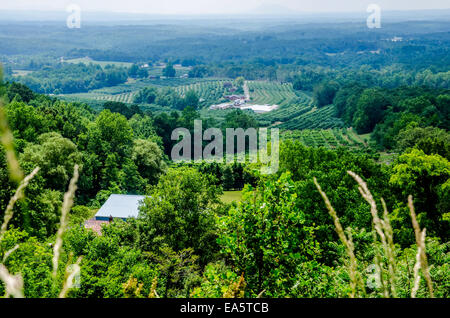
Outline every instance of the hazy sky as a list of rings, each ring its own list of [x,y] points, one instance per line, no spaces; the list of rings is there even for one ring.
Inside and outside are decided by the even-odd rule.
[[[91,11],[106,11],[163,14],[217,14],[240,13],[248,13],[255,9],[259,13],[277,13],[285,11],[300,12],[352,12],[365,11],[368,5],[372,3],[378,4],[382,10],[410,10],[433,9],[450,9],[450,0],[334,0],[0,0],[0,10],[20,10],[65,11],[66,6],[70,4],[78,4],[82,10]]]

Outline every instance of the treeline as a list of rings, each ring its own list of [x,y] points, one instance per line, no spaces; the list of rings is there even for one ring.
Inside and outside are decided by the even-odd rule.
[[[228,78],[235,78],[241,76],[249,80],[266,80],[292,83],[294,89],[298,90],[315,92],[315,96],[320,97],[315,91],[323,90],[333,82],[338,83],[342,85],[351,82],[357,82],[364,86],[371,87],[376,86],[386,88],[394,88],[402,86],[424,86],[437,89],[450,88],[450,72],[440,71],[433,71],[429,69],[416,70],[400,65],[373,67],[369,65],[345,66],[339,67],[335,66],[331,67],[320,65],[306,65],[298,64],[295,61],[291,64],[263,64],[258,60],[250,62],[230,63],[221,63],[206,65],[196,65],[188,73],[191,78],[217,77]],[[317,102],[322,106],[327,99]]]
[[[394,22],[375,32],[365,27],[363,20],[358,24],[343,21],[337,29],[335,24],[324,24],[319,27],[314,23],[298,24],[291,20],[265,21],[260,24],[238,19],[233,30],[229,29],[229,21],[215,21],[214,26],[205,21],[196,21],[196,27],[188,22],[182,24],[150,25],[104,26],[100,25],[87,27],[84,33],[79,35],[76,42],[67,41],[73,34],[63,26],[32,23],[26,25],[19,23],[4,26],[0,32],[4,41],[0,51],[1,55],[48,55],[50,46],[54,59],[64,55],[72,59],[87,56],[97,60],[127,62],[177,60],[186,64],[210,64],[226,62],[255,62],[269,66],[274,64],[325,65],[332,67],[339,67],[369,65],[376,67],[387,65],[402,64],[417,70],[424,69],[432,65],[441,70],[448,68],[448,27],[445,21],[427,21],[426,28],[421,21]],[[392,42],[393,36],[403,37],[402,41]],[[26,36],[34,32],[33,42]],[[247,31],[250,26],[254,27],[252,32]],[[212,31],[205,34],[204,29]]]
[[[199,98],[195,91],[191,90],[187,91],[184,95],[181,95],[173,89],[168,87],[162,89],[158,89],[155,87],[146,87],[141,90],[137,94],[134,99],[134,103],[141,104],[154,104],[165,107],[169,107],[178,110],[182,110],[187,107],[191,107],[195,109],[199,106]]]
[[[372,88],[364,87],[358,84],[350,84],[338,89],[332,102],[336,105],[337,115],[343,118],[347,125],[354,127],[361,134],[373,132],[372,137],[378,146],[384,149],[395,149],[405,136],[405,130],[417,127],[434,127],[447,130],[450,125],[450,91],[417,87],[402,87],[394,89]]]
[[[50,67],[45,67],[39,70],[24,76],[20,76],[16,80],[26,85],[36,92],[48,94],[66,94],[84,92],[94,89],[117,85],[125,82],[128,77],[126,68],[118,67],[111,65],[107,65],[104,69],[99,65],[90,64],[86,65],[82,63],[77,64],[63,63],[55,64]]]
[[[370,87],[375,86],[386,88],[395,88],[401,86],[424,86],[437,89],[446,88],[450,88],[450,72],[434,72],[429,69],[419,71],[415,71],[401,66],[386,66],[378,68],[374,68],[367,65],[354,68],[329,68],[317,66],[315,67],[304,67],[289,74],[287,80],[293,83],[294,89],[299,90],[313,91],[316,86],[320,85],[324,85],[328,82],[333,81],[343,84],[351,82],[357,82],[361,85]]]
[[[236,78],[241,76],[249,80],[277,80],[277,72],[279,68],[273,65],[266,66],[257,62],[248,62],[234,63],[228,62],[230,63],[221,63],[205,65],[196,65],[188,73],[189,77],[194,78],[212,77],[229,78]]]
[[[149,75],[148,67],[152,66],[152,62],[147,62],[149,63],[136,63],[132,64],[130,68],[128,70],[128,75],[133,78],[147,78]],[[173,62],[168,62],[164,68],[162,70],[162,76],[164,76],[168,78],[172,78],[176,76],[176,71],[173,65]],[[157,75],[156,77],[157,79],[161,76]]]

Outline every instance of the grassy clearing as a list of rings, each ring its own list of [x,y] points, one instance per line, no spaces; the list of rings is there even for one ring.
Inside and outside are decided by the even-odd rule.
[[[380,155],[379,162],[387,165],[392,164],[399,155],[400,154],[394,153],[381,152]]]
[[[234,201],[236,202],[240,202],[242,198],[242,191],[224,191],[223,195],[221,197],[222,202],[225,203],[230,203]]]
[[[13,77],[24,76],[28,75],[34,71],[26,70],[13,70],[12,73],[13,71],[12,75]]]

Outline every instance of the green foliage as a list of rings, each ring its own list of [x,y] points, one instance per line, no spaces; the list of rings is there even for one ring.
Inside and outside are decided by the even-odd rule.
[[[193,168],[181,168],[179,169],[169,169],[165,175],[161,177],[158,184],[148,194],[140,211],[140,220],[139,233],[142,248],[147,251],[154,251],[162,244],[166,244],[176,252],[188,248],[193,248],[195,254],[200,256],[200,262],[204,264],[216,255],[217,247],[215,243],[216,231],[214,212],[220,201],[219,196],[221,189],[214,186],[207,176],[203,176]]]
[[[444,213],[448,212],[450,207],[448,202],[450,187],[450,164],[448,160],[438,155],[427,155],[422,151],[417,149],[414,149],[401,155],[393,166],[390,178],[390,183],[396,191],[400,193],[401,197],[405,198],[409,195],[413,196],[415,201],[415,205],[421,227],[425,227],[429,236],[436,236],[441,238],[446,241],[449,239],[450,227],[449,222],[443,219]],[[395,221],[398,222],[398,235],[408,242],[412,240],[411,235],[407,241],[406,233],[411,233],[405,227],[408,214],[404,205],[400,204],[398,208],[394,211]]]
[[[36,239],[36,237],[31,237],[27,232],[16,229],[10,229],[6,234],[4,239],[1,243],[0,248],[0,255],[4,256],[7,251],[11,251],[16,245],[17,247],[14,251],[10,253],[4,264],[6,265],[10,273],[21,273],[24,281],[24,285],[25,297],[35,298],[48,297],[56,297],[57,293],[51,273],[52,269],[52,252],[51,248],[46,242],[42,242]],[[4,293],[3,284],[0,284],[0,294]]]
[[[44,133],[49,132],[49,126],[50,126],[48,118],[44,117],[44,115],[32,106],[24,104],[23,102],[18,102],[14,101],[8,105],[6,111],[9,124],[12,131],[16,139],[22,139],[26,141],[32,142],[36,141],[38,135]]]
[[[294,142],[287,140],[280,145],[280,166],[279,173],[289,172],[296,183],[297,201],[297,208],[304,212],[306,225],[312,227],[317,226],[316,237],[323,249],[322,255],[318,256],[320,261],[331,266],[336,259],[336,250],[332,243],[337,237],[331,223],[323,221],[329,219],[329,214],[320,199],[320,195],[315,189],[312,179],[316,177],[328,195],[332,204],[336,210],[341,212],[340,218],[344,227],[363,228],[371,228],[371,220],[369,208],[365,203],[353,181],[347,174],[348,170],[356,171],[367,178],[370,188],[378,191],[375,195],[382,196],[388,203],[393,199],[388,186],[389,176],[369,155],[361,153],[353,153],[342,148],[335,150],[329,150],[322,148],[307,148],[299,142]]]
[[[316,103],[318,107],[322,107],[331,104],[339,87],[338,83],[330,81],[330,82],[320,84],[314,88],[314,98]]]
[[[356,111],[353,118],[353,124],[358,133],[362,134],[366,133],[371,132],[377,123],[382,119],[383,113],[387,106],[388,106],[389,102],[381,92],[375,89],[367,89],[362,92],[357,103],[356,107]]]
[[[190,90],[185,94],[184,101],[186,106],[191,106],[189,107],[197,108],[198,107],[199,99],[195,91],[191,90]]]
[[[133,146],[131,158],[134,163],[137,167],[139,173],[142,177],[147,179],[150,184],[155,184],[157,181],[160,175],[164,173],[166,168],[166,164],[163,160],[163,154],[161,150],[156,143],[148,140],[141,139],[137,139],[133,141]]]
[[[128,70],[128,76],[132,77],[133,78],[144,78],[148,77],[149,74],[147,69],[136,64],[132,64]]]
[[[144,89],[140,90],[134,99],[134,102],[140,104],[140,103],[144,103],[151,104],[155,102],[158,93],[155,87],[145,87]]]
[[[80,205],[77,205],[72,208],[70,212],[69,219],[69,224],[74,225],[78,225],[82,224],[87,220],[92,217],[93,214],[91,209],[88,207]]]
[[[73,173],[73,168],[75,164],[81,164],[81,154],[74,143],[68,139],[64,138],[56,132],[52,132],[50,133],[42,134],[37,139],[37,144],[30,144],[26,147],[24,149],[20,159],[24,166],[28,166],[31,169],[38,166],[41,168],[40,173],[45,180],[46,180],[45,187],[51,189],[64,191]]]
[[[24,85],[20,83],[14,82],[7,86],[7,91],[6,89],[7,96],[10,101],[15,100],[20,102],[21,101],[27,103],[34,98],[34,94],[32,90],[25,85]]]
[[[244,77],[240,76],[241,77],[237,77],[234,82],[237,87],[242,87],[244,85],[245,79]]]
[[[0,146],[0,185],[1,183],[0,192],[0,215],[3,215],[3,211],[5,210],[8,203],[15,187],[15,183],[10,180],[10,176],[7,165],[5,153],[3,146]]]
[[[155,104],[164,107],[170,107],[174,109],[181,110],[187,107],[197,108],[199,104],[199,98],[195,90],[190,89],[185,92],[184,90],[185,86],[181,86],[174,89],[166,87],[158,90],[154,87],[146,87],[139,91],[135,96],[133,102],[140,104]],[[130,114],[129,118],[130,117],[134,114]]]
[[[212,73],[206,66],[200,65],[196,65],[189,71],[188,76],[191,78],[203,78],[203,77],[212,75]]]
[[[191,248],[183,249],[177,252],[173,251],[171,248],[164,244],[159,249],[157,254],[150,253],[150,259],[154,261],[158,266],[159,276],[162,280],[164,297],[189,297],[194,285],[199,280],[197,260],[198,256],[194,255],[194,250]]]
[[[81,265],[80,287],[72,290],[71,296],[76,297],[104,298],[117,297],[125,297],[124,293],[123,286],[131,276],[143,283],[144,287],[142,294],[148,294],[153,278],[158,275],[156,267],[148,262],[145,256],[140,250],[120,245],[117,237],[114,232],[105,231],[103,236],[96,236],[91,232],[74,226],[67,234],[65,238],[65,248],[68,252],[72,252],[77,256],[84,256]]]
[[[433,127],[428,127],[422,128],[414,125],[411,125],[400,131],[395,140],[396,142],[396,149],[401,153],[410,148],[416,148],[421,150],[428,155],[437,154],[449,160],[450,160],[450,134],[445,130]]]
[[[343,121],[335,116],[336,111],[334,105],[330,105],[318,109],[316,108],[311,109],[306,112],[299,115],[277,126],[277,128],[291,130],[315,129],[319,129],[340,128],[344,126]]]
[[[18,203],[16,207],[17,216],[12,223],[25,230],[31,235],[38,237],[39,239],[43,239],[52,235],[56,232],[60,217],[63,194],[58,191],[47,189],[43,189],[42,185],[36,182],[27,187],[26,195],[26,199]]]
[[[200,286],[196,287],[193,291],[190,297],[197,298],[222,298],[230,292],[230,287],[239,282],[239,276],[230,269],[222,260],[218,262],[209,264],[205,267],[201,281]]]
[[[305,224],[306,218],[303,212],[296,208],[297,196],[294,183],[289,174],[285,174],[275,181],[269,181],[254,190],[248,187],[244,189],[241,203],[236,207],[231,207],[227,215],[220,218],[220,232],[219,243],[222,247],[222,251],[231,261],[236,271],[245,273],[248,296],[256,296],[265,289],[264,295],[281,297],[289,295],[289,290],[293,287],[296,268],[298,264],[315,258],[320,252],[320,248],[314,237],[314,228]]]
[[[353,121],[354,114],[356,110],[358,99],[365,88],[356,83],[350,83],[339,87],[341,88],[337,91],[333,101],[337,111],[337,116],[343,118],[346,124],[351,125]]]
[[[380,87],[365,88],[359,84],[350,83],[341,87],[334,98],[334,104],[338,114],[348,125],[352,125],[361,134],[368,133],[373,131],[372,138],[381,149],[395,149],[398,138],[406,137],[397,137],[401,131],[412,125],[421,127],[432,126],[447,129],[449,120],[449,102],[447,90],[432,89],[424,87],[401,87],[394,89],[388,89]]]
[[[144,116],[136,114],[128,121],[133,131],[133,135],[137,138],[144,139],[149,139],[160,144],[161,142],[161,137],[156,134],[153,119],[149,116]]]
[[[176,71],[171,63],[168,63],[164,69],[163,70],[163,76],[170,77],[175,77],[176,73]]]
[[[181,95],[185,95],[185,106],[194,106],[197,108],[205,108],[217,103],[223,102],[223,96],[227,94],[224,85],[223,87],[224,81],[220,80],[205,79],[205,80],[195,82],[187,85],[183,85],[174,87],[175,91]],[[193,101],[192,103],[187,100],[188,93],[192,96]],[[197,98],[192,94],[194,93],[189,93],[191,91],[196,93]]]
[[[108,101],[103,106],[104,109],[107,109],[114,113],[119,113],[123,115],[128,119],[132,117],[133,115],[137,114],[142,115],[142,112],[137,105],[133,105],[129,107],[123,103],[120,102]]]
[[[408,113],[394,113],[389,109],[385,118],[383,122],[377,124],[373,132],[372,137],[381,148],[390,149],[395,149],[396,140],[398,140],[398,136],[401,131],[406,129],[409,125],[416,125],[421,119],[419,115]]]
[[[117,113],[112,113],[108,110],[104,110],[97,116],[95,123],[90,125],[88,133],[88,139],[87,150],[93,153],[95,153],[104,158],[108,154],[114,153],[119,156],[119,160],[126,156],[133,138],[133,132],[128,122],[124,116]]]
[[[112,66],[104,69],[98,65],[86,65],[82,63],[76,64],[63,63],[56,64],[51,68],[45,68],[19,78],[18,80],[36,92],[50,94],[74,93],[79,92],[84,92],[89,90],[107,86],[112,86],[123,83],[127,80],[127,73],[125,68]]]
[[[450,245],[448,243],[440,243],[437,239],[427,238],[426,243],[427,255],[429,263],[434,265],[430,267],[430,274],[433,284],[434,296],[438,298],[449,298],[449,285],[450,281],[449,268],[449,253]],[[396,268],[398,280],[397,283],[397,290],[400,298],[410,297],[411,291],[413,285],[411,281],[413,278],[413,268],[417,252],[417,247],[413,245],[398,252]],[[428,293],[426,285],[423,279],[422,279],[419,286],[417,297],[422,298],[428,297]]]
[[[312,91],[314,86],[314,84],[319,83],[324,77],[324,75],[314,70],[308,69],[304,69],[299,72],[294,76],[293,81],[293,85],[294,89],[299,90],[307,90]]]
[[[345,285],[340,282],[339,281],[340,268],[334,268],[321,264],[314,260],[305,262],[299,264],[296,270],[295,283],[290,292],[290,297],[301,298],[332,298],[345,297],[346,294]]]
[[[220,186],[225,190],[238,189],[242,189],[245,184],[256,185],[258,178],[254,170],[252,170],[251,166],[237,162],[233,162],[232,164],[223,164],[214,162],[212,163],[207,162],[203,162],[199,164],[192,164],[193,167],[197,169],[203,174],[208,174],[213,180],[215,185]]]
[[[333,128],[335,129],[319,130],[311,130],[307,129],[298,131],[299,130],[289,131],[284,131],[281,136],[283,140],[289,139],[301,142],[303,145],[310,147],[324,147],[329,149],[333,149],[339,147],[352,148],[356,149],[360,149],[366,147],[362,141],[355,138],[349,137],[352,133],[350,129],[343,129]]]
[[[237,109],[230,112],[226,115],[225,120],[223,124],[223,128],[241,128],[245,130],[249,128],[257,128],[258,124],[254,117],[253,117],[249,114],[239,109]]]

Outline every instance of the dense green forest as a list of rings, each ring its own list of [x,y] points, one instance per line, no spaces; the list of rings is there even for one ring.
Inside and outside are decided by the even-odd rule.
[[[101,298],[134,297],[268,297],[272,298],[337,297],[450,297],[450,94],[449,23],[445,21],[413,22],[388,23],[384,28],[371,32],[361,24],[295,24],[269,23],[263,27],[229,27],[224,21],[213,27],[177,25],[109,26],[91,25],[79,30],[17,23],[0,27],[0,57],[5,73],[0,82],[0,246],[0,295],[35,297],[78,297]],[[202,119],[203,131],[216,126],[225,134],[227,128],[280,128],[279,170],[270,176],[260,173],[260,163],[222,162],[174,162],[169,159],[176,141],[170,137],[175,128],[183,127],[194,134],[194,120]],[[116,220],[103,226],[100,235],[82,225],[91,219],[111,194],[138,194],[146,196],[136,219]],[[211,109],[210,105],[224,103],[231,94],[248,95],[250,103],[279,106],[270,112],[260,113],[247,109]],[[79,266],[77,287],[67,289],[70,264]],[[225,191],[239,191],[243,197],[230,203],[223,199]],[[62,43],[71,31],[80,33],[75,43]],[[18,279],[20,288],[8,285],[4,277]],[[35,40],[28,42],[30,29],[40,30]],[[66,62],[88,56],[87,62]],[[393,36],[404,38],[393,42]]]
[[[103,69],[99,66],[90,65],[86,66],[83,64],[72,65],[58,64],[51,68],[47,67],[35,72],[32,76],[25,76],[21,81],[35,91],[43,93],[69,93],[89,91],[91,89],[116,85],[125,82],[128,76],[126,70],[112,66],[108,66]]]

